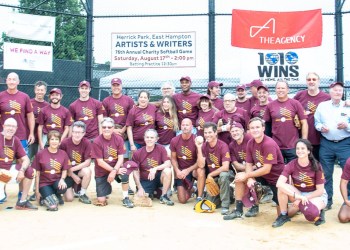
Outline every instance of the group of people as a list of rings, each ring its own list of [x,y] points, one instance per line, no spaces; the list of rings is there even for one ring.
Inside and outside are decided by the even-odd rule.
[[[235,93],[226,94],[220,99],[223,84],[215,81],[209,82],[206,96],[191,90],[192,78],[185,76],[180,78],[181,91],[176,94],[174,85],[168,81],[161,86],[162,98],[156,102],[150,102],[150,93],[144,90],[139,91],[137,102],[122,92],[123,81],[117,77],[111,80],[111,95],[101,102],[89,96],[91,89],[89,81],[80,82],[78,88],[80,96],[67,108],[59,104],[64,96],[59,88],[49,90],[49,102],[44,101],[48,85],[42,81],[36,82],[34,88],[35,95],[33,99],[16,88],[20,82],[17,73],[10,73],[6,79],[7,89],[0,93],[0,122],[2,129],[0,141],[0,169],[11,170],[20,189],[16,209],[39,209],[29,201],[36,200],[50,211],[55,211],[66,201],[72,201],[76,195],[82,203],[92,204],[86,193],[92,177],[91,163],[93,159],[97,199],[92,203],[97,206],[107,206],[113,180],[122,184],[122,204],[129,209],[135,207],[129,196],[133,192],[129,186],[129,178],[133,178],[136,185],[135,195],[159,198],[160,203],[172,206],[171,189],[175,187],[179,203],[186,203],[195,193],[197,202],[207,199],[220,207],[224,221],[242,217],[244,205],[249,208],[244,216],[253,218],[259,214],[259,200],[256,196],[256,187],[263,185],[263,190],[270,190],[272,199],[277,205],[277,218],[271,226],[278,227],[289,221],[291,217],[299,211],[309,220],[318,225],[325,223],[325,211],[333,207],[333,177],[334,165],[337,160],[343,169],[340,188],[344,203],[339,212],[339,220],[347,223],[350,219],[350,205],[348,189],[350,174],[350,108],[342,99],[344,85],[340,82],[331,83],[328,94],[319,89],[320,76],[313,72],[306,76],[307,89],[299,91],[293,98],[288,97],[289,85],[285,80],[278,80],[275,86],[276,100],[269,98],[269,88],[257,79],[246,85],[237,85]],[[206,178],[212,178],[218,183],[220,191],[218,196],[210,196],[206,191]],[[0,185],[0,203],[6,202],[6,190]],[[29,197],[33,179],[35,194]],[[230,212],[229,207],[235,199],[235,209]],[[247,88],[250,88],[251,98],[247,98]]]

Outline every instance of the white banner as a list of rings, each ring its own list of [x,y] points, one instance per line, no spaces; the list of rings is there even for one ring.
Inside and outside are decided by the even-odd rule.
[[[4,69],[16,69],[20,70],[43,71],[52,72],[52,61],[53,55],[51,46],[45,46],[33,45],[10,43],[4,43]]]
[[[111,68],[162,68],[185,67],[196,67],[196,32],[147,32],[145,33],[112,33],[111,37],[112,45],[111,49],[112,53],[111,64]]]
[[[6,35],[10,37],[31,40],[40,41],[55,42],[55,17],[47,16],[30,15],[28,14],[13,13],[9,14],[8,27]]]

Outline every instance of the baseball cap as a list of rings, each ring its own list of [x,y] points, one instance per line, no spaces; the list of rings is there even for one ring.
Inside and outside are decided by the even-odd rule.
[[[211,213],[215,212],[216,206],[214,203],[209,200],[205,199],[201,200],[196,203],[194,208],[195,212],[202,213]]]
[[[62,93],[62,91],[58,88],[53,88],[50,92],[49,94],[52,95],[50,94],[56,93],[61,95]]]
[[[269,91],[269,90],[267,86],[265,85],[260,85],[262,86],[258,86],[257,89],[258,90],[262,88],[266,90],[268,93]]]
[[[332,88],[336,86],[337,85],[341,85],[339,86],[344,87],[344,83],[342,82],[335,82],[331,84],[330,84],[329,88]]]
[[[253,186],[250,188],[246,189],[246,193],[244,195],[242,199],[244,206],[249,208],[256,204],[257,202],[257,195],[254,186]]]
[[[257,79],[255,80],[253,80],[249,85],[249,87],[258,87],[264,84],[259,80]]]
[[[223,83],[221,83],[214,81],[212,81],[208,83],[208,88],[218,87],[219,86],[223,86]]]
[[[124,162],[122,167],[127,169],[127,172],[124,174],[128,175],[132,173],[133,171],[138,169],[139,168],[137,163],[133,161],[126,161],[125,164]]]
[[[307,204],[303,205],[301,201],[299,204],[299,209],[304,215],[304,216],[308,221],[313,222],[317,221],[319,219],[320,215],[320,213],[317,207],[313,203],[309,201]]]
[[[84,80],[79,83],[79,87],[82,87],[84,85],[88,87],[90,87],[90,83],[88,81]]]
[[[236,87],[236,91],[240,90],[241,89],[245,90],[246,88],[247,87],[243,84],[238,85]]]
[[[241,123],[236,122],[234,121],[231,126],[232,127],[237,127],[241,129],[244,129]]]
[[[190,77],[188,76],[183,76],[180,78],[180,82],[183,80],[188,80],[186,81],[192,82]]]
[[[122,84],[122,80],[119,78],[113,78],[111,81],[112,86],[113,84],[117,84],[121,85]]]

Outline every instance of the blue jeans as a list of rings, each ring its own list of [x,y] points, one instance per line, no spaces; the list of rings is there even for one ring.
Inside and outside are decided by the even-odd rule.
[[[21,140],[21,143],[27,155],[28,155],[28,149],[29,145],[27,140]]]
[[[322,137],[321,140],[320,148],[319,152],[320,160],[325,176],[326,181],[325,186],[328,196],[328,205],[333,205],[333,177],[335,160],[338,160],[342,169],[344,168],[346,160],[350,157],[350,138],[345,139],[339,142],[335,142],[329,141]],[[348,191],[350,194],[350,189],[349,182],[348,187]]]

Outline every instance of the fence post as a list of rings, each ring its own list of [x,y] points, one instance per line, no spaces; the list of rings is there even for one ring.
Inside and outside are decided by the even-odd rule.
[[[86,0],[86,11],[87,15],[86,26],[86,57],[85,61],[86,65],[86,71],[85,76],[86,74],[86,80],[92,83],[92,75],[93,63],[92,59],[93,47],[92,48],[93,40],[93,0]]]
[[[343,55],[343,38],[342,17],[342,10],[343,4],[346,0],[336,0],[335,3],[335,30],[336,56],[336,81],[344,82],[344,74]]]
[[[209,0],[208,5],[209,3],[209,11],[208,30],[209,28],[208,32],[209,54],[208,52],[209,58],[208,57],[209,64],[209,81],[214,81],[215,79],[215,0]]]

